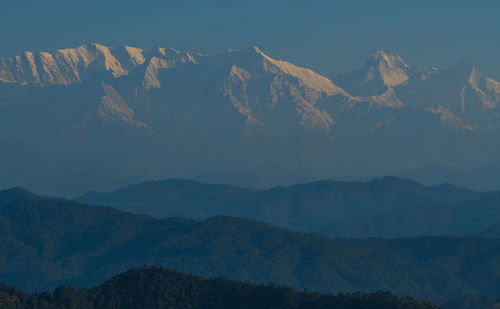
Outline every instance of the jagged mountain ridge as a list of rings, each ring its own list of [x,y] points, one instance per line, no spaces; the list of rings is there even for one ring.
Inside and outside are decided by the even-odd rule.
[[[410,80],[417,79],[424,80],[439,73],[439,68],[431,66],[416,66],[408,65],[394,50],[387,48],[378,48],[375,53],[368,58],[365,64],[362,68],[356,70],[335,75],[332,79],[342,87],[354,95],[364,97],[368,96],[379,95],[391,88],[406,84]]]
[[[161,48],[150,50],[128,47],[111,48],[97,43],[53,52],[26,52],[14,58],[0,60],[0,131],[0,144],[5,150],[3,162],[21,161],[18,166],[5,163],[4,186],[43,184],[33,187],[38,191],[75,195],[92,188],[107,189],[148,179],[193,175],[207,170],[228,171],[270,166],[285,170],[319,170],[330,178],[332,173],[351,174],[385,174],[444,159],[460,164],[475,156],[486,162],[500,153],[490,142],[496,133],[497,105],[500,99],[498,83],[474,73],[472,78],[458,69],[443,70],[410,66],[391,50],[382,49],[369,59],[366,67],[343,82],[329,79],[308,69],[268,56],[256,47],[240,50],[231,50],[212,56]],[[18,171],[25,168],[38,171],[13,183],[8,181],[28,173]],[[88,179],[73,185],[69,174]],[[47,182],[72,188],[53,190]],[[364,80],[364,84],[347,84],[348,80]],[[37,180],[47,174],[54,175],[54,179]],[[477,133],[486,139],[478,142]],[[446,89],[444,94],[435,93],[440,89]],[[84,181],[97,187],[83,186]]]
[[[268,111],[276,106],[279,100],[291,98],[295,101],[296,115],[301,126],[313,131],[328,134],[334,121],[325,113],[314,108],[314,104],[320,97],[329,97],[339,94],[348,98],[350,97],[328,79],[308,69],[297,67],[287,62],[270,58],[255,46],[245,50],[230,50],[217,56],[207,56],[191,53],[181,53],[173,49],[160,48],[150,51],[129,47],[111,48],[95,43],[72,49],[59,50],[53,53],[45,52],[26,52],[11,59],[1,59],[0,64],[0,81],[4,84],[37,85],[42,87],[55,86],[68,86],[84,82],[89,79],[96,78],[102,81],[102,87],[105,94],[101,99],[102,103],[97,112],[103,121],[121,120],[131,125],[137,123],[132,119],[135,111],[124,103],[152,88],[163,88],[159,76],[163,71],[185,65],[187,70],[193,69],[188,65],[197,64],[205,69],[223,67],[226,71],[223,78],[215,89],[221,91],[218,95],[228,98],[236,111],[244,117],[247,125],[259,127],[265,124],[265,117],[258,117],[260,113]],[[271,84],[269,90],[262,93],[262,89],[256,89],[261,93],[254,94],[253,87],[248,82],[252,79],[267,78]],[[125,91],[117,91],[116,86],[112,85],[114,80],[119,80],[124,77]],[[248,97],[253,95],[266,96],[264,102],[257,102]],[[271,133],[263,129],[261,132]],[[131,78],[133,85],[130,87]]]
[[[492,112],[500,101],[500,83],[481,75],[473,65],[467,62],[460,63],[448,70],[440,70],[435,67],[410,66],[391,49],[378,49],[367,61],[363,68],[336,76],[331,80],[308,69],[298,67],[288,62],[271,58],[255,47],[244,50],[231,50],[215,56],[210,56],[162,48],[147,50],[128,46],[113,48],[94,43],[73,48],[58,50],[54,52],[26,52],[13,58],[0,60],[0,84],[38,85],[44,87],[59,85],[68,86],[96,77],[102,81],[106,97],[97,112],[104,120],[117,119],[137,125],[132,119],[133,109],[123,104],[120,95],[108,82],[121,77],[134,75],[133,94],[137,95],[152,88],[163,88],[159,76],[163,71],[183,65],[209,65],[227,68],[225,81],[218,85],[224,97],[228,97],[234,108],[245,117],[247,127],[256,127],[260,133],[272,134],[273,129],[267,128],[266,118],[282,99],[293,101],[297,120],[305,130],[330,136],[338,118],[342,121],[342,114],[355,109],[362,103],[366,103],[362,113],[371,106],[397,108],[407,107],[420,109],[439,118],[442,125],[455,128],[474,130],[482,127],[491,129],[491,123],[471,123],[470,118],[465,115],[468,111],[485,122],[492,118]],[[441,88],[443,80],[456,86],[448,101],[443,101],[440,95],[435,93],[435,83]],[[252,80],[268,77],[269,90],[260,89],[253,90],[249,84]],[[478,115],[482,112],[489,111],[488,115]],[[418,98],[428,93],[430,97]],[[323,105],[316,103],[327,100]],[[380,123],[371,128],[375,130]],[[466,97],[473,103],[468,104]],[[3,107],[8,103],[2,102]]]
[[[178,62],[196,62],[197,54],[181,53],[173,49],[160,48],[150,51],[128,46],[113,48],[108,47],[96,43],[92,43],[75,48],[63,49],[52,52],[35,52],[27,51],[13,58],[0,60],[0,81],[6,83],[19,83],[23,85],[36,83],[42,86],[59,85],[69,85],[80,82],[98,72],[106,72],[115,77],[120,77],[128,74],[141,65],[146,65],[145,86],[150,87],[156,86],[153,74],[156,70],[173,66]]]
[[[387,106],[420,109],[439,116],[442,126],[473,131],[479,129],[491,129],[494,121],[498,118],[496,109],[500,100],[500,83],[490,78],[483,76],[473,64],[467,61],[460,62],[448,69],[441,69],[430,66],[412,66],[405,63],[400,56],[390,49],[378,49],[367,61],[363,67],[355,71],[344,73],[334,76],[332,80],[351,94],[370,98],[376,101],[381,101]]]

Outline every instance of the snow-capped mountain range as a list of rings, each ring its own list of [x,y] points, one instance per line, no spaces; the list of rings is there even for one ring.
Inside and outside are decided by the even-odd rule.
[[[442,163],[443,159],[458,164],[472,156],[475,160],[489,161],[498,154],[496,146],[490,146],[499,129],[500,83],[484,76],[470,63],[462,62],[448,69],[408,65],[391,49],[378,49],[360,69],[327,77],[285,61],[273,59],[256,47],[240,50],[231,50],[211,56],[162,48],[151,50],[129,47],[112,48],[97,44],[89,44],[75,48],[46,52],[26,52],[12,58],[0,59],[0,144],[7,149],[4,159],[11,159],[5,167],[18,176],[17,160],[24,167],[43,157],[39,163],[49,170],[57,161],[57,174],[82,174],[95,169],[113,179],[160,177],[173,172],[180,174],[197,171],[271,165],[287,169],[318,169],[348,173],[350,168],[367,169],[374,173],[384,170],[410,168],[421,163]]]

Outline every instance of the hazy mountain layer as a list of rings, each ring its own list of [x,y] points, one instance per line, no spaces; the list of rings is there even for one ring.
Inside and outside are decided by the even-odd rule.
[[[455,235],[459,236],[474,235],[489,236],[494,234],[482,232],[493,224],[500,222],[500,195],[495,194],[483,198],[466,201],[459,203],[440,203],[432,202],[419,205],[385,211],[365,217],[335,222],[325,226],[320,233],[324,235],[346,237],[402,237],[428,235]]]
[[[148,179],[195,175],[208,170],[222,172],[271,166],[278,170],[303,170],[316,177],[340,175],[377,175],[391,173],[430,163],[443,163],[466,168],[492,161],[499,157],[498,104],[500,100],[500,84],[482,75],[471,63],[460,63],[449,69],[410,66],[391,50],[379,49],[360,70],[335,76],[333,80],[285,61],[273,59],[256,47],[243,50],[231,50],[211,56],[160,48],[153,50],[125,47],[112,48],[97,44],[88,44],[76,48],[47,52],[28,52],[0,61],[0,166],[3,172],[0,181],[4,187],[23,185],[42,192],[76,195],[92,188],[107,189]]]
[[[111,208],[90,206],[62,200],[0,202],[0,282],[19,287],[27,291],[42,291],[62,285],[87,287],[102,283],[111,277],[132,267],[155,264],[211,277],[224,275],[234,279],[258,282],[274,282],[323,292],[388,290],[403,295],[425,296],[431,298],[461,298],[475,295],[496,296],[499,288],[500,239],[493,238],[428,237],[424,238],[387,240],[379,239],[329,239],[314,235],[291,232],[250,220],[219,216],[201,222],[177,219],[156,220],[149,217],[130,214]]]
[[[367,182],[354,182],[320,181],[284,187],[278,187],[263,191],[255,191],[223,185],[213,185],[178,179],[144,183],[116,190],[108,193],[90,192],[78,199],[79,201],[104,206],[111,205],[127,211],[142,213],[161,218],[174,216],[202,219],[217,215],[228,215],[245,217],[271,223],[278,226],[304,232],[314,232],[330,236],[354,237],[377,236],[393,237],[442,234],[461,235],[477,234],[491,224],[500,221],[500,211],[492,203],[485,200],[475,200],[491,193],[471,191],[450,185],[426,187],[412,181],[394,177],[385,177]],[[461,228],[461,224],[473,217],[482,218],[478,223]],[[474,200],[464,205],[454,205],[465,200]]]
[[[400,176],[406,178],[415,180],[428,185],[433,185],[445,182],[451,183],[468,188],[479,190],[495,190],[500,187],[500,161],[495,161],[495,162],[482,166],[478,168],[466,171],[459,171],[437,165],[426,165],[401,173]]]

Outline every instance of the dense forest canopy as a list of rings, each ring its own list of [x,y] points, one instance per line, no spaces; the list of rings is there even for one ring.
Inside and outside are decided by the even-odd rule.
[[[299,292],[289,287],[274,284],[260,285],[230,280],[226,278],[207,279],[159,267],[148,267],[131,270],[112,279],[97,287],[90,289],[78,289],[67,286],[57,288],[53,293],[46,292],[39,294],[28,295],[15,288],[0,285],[0,308],[5,309],[67,309],[71,308],[86,309],[147,309],[180,308],[201,309],[216,308],[220,309],[229,308],[253,309],[258,308],[280,308],[299,309],[303,308],[330,309],[381,309],[385,308],[404,309],[438,309],[439,307],[427,302],[408,297],[399,297],[388,292],[381,291],[370,294],[359,293],[351,294],[328,295],[311,292]]]
[[[147,216],[128,213],[109,207],[92,206],[59,199],[44,199],[29,201],[0,201],[0,282],[31,292],[38,292],[64,285],[87,288],[101,283],[130,268],[145,265],[160,265],[209,277],[226,276],[239,280],[250,280],[257,283],[273,282],[327,293],[386,290],[402,295],[446,299],[479,295],[496,296],[500,286],[500,239],[473,237],[430,237],[391,239],[330,239],[316,235],[288,231],[252,220],[225,216],[218,216],[202,221],[172,218],[159,220]]]

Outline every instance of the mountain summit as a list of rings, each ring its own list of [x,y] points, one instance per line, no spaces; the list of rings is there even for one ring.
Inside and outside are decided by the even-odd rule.
[[[181,55],[177,50],[160,48],[150,51],[128,46],[114,48],[95,43],[91,43],[74,48],[63,49],[52,52],[34,52],[28,51],[9,59],[0,59],[0,82],[7,83],[17,83],[22,85],[37,84],[41,86],[62,85],[66,86],[77,83],[81,83],[90,78],[96,78],[96,74],[104,74],[110,78],[117,78],[128,75],[140,67],[146,69],[146,73],[162,68],[173,66],[176,60],[183,62],[195,62],[194,55],[188,53]],[[185,56],[184,60],[178,58]]]
[[[333,79],[336,83],[352,95],[366,97],[375,95],[379,95],[387,91],[388,89],[404,83],[409,79],[408,73],[409,67],[392,49],[384,48],[379,48],[372,56],[368,58],[365,64],[362,68],[351,72],[340,74]]]
[[[379,48],[368,60],[364,68],[371,72],[377,74],[385,86],[392,87],[402,84],[408,80],[407,72],[409,67],[402,59],[402,58],[391,49],[385,48]],[[370,81],[370,76],[368,76],[364,82],[367,83]]]
[[[34,183],[50,183],[89,190],[86,182],[104,189],[152,178],[163,178],[171,175],[199,174],[204,171],[235,171],[271,166],[279,170],[318,170],[323,174],[364,174],[367,169],[376,173],[413,168],[414,166],[451,160],[457,164],[471,164],[471,156],[486,161],[498,158],[500,148],[490,141],[499,131],[500,83],[483,76],[471,65],[463,63],[449,69],[409,65],[391,49],[380,48],[370,57],[362,68],[338,75],[332,79],[286,61],[272,58],[257,47],[240,50],[231,50],[215,55],[205,55],[166,48],[148,50],[129,46],[113,47],[93,43],[77,47],[49,52],[25,52],[10,59],[0,59],[0,141],[3,151],[0,155],[0,184],[12,186],[18,183],[51,194],[64,192],[34,185]],[[33,175],[12,183],[7,179],[18,179],[19,169],[32,171]],[[463,134],[478,134],[485,137],[477,146],[477,136]],[[73,174],[87,181],[67,180]],[[54,175],[51,179],[37,180],[41,175]]]

